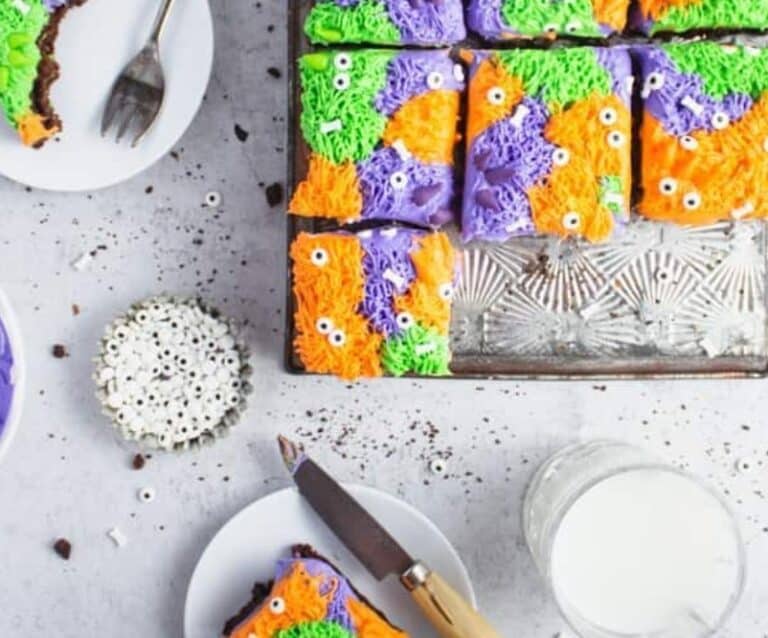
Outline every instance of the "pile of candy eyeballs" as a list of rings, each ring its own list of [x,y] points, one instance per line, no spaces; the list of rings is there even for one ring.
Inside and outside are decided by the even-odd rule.
[[[246,397],[252,390],[249,380],[252,370],[248,363],[249,353],[238,337],[235,325],[198,299],[171,297],[155,297],[134,305],[128,313],[117,318],[106,330],[101,342],[94,376],[97,386],[97,395],[106,413],[125,439],[140,441],[145,447],[169,450],[180,450],[212,442],[237,423],[246,406]]]

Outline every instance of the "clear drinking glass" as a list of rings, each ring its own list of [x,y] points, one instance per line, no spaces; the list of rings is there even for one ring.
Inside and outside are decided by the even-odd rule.
[[[549,586],[565,619],[582,638],[704,638],[719,630],[735,606],[743,589],[745,570],[744,550],[737,524],[723,500],[692,476],[667,464],[642,449],[614,441],[597,441],[568,447],[553,456],[537,471],[527,492],[523,510],[523,527],[526,540],[536,565]]]

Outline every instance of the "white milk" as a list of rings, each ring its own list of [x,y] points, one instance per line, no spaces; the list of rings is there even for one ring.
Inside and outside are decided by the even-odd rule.
[[[731,517],[717,498],[685,476],[661,469],[641,469],[628,471],[604,480],[588,490],[567,512],[555,536],[551,559],[551,575],[554,591],[563,610],[578,628],[591,625],[616,634],[656,634],[671,638],[689,638],[708,634],[707,628],[715,627],[738,593],[741,581],[739,539]]]

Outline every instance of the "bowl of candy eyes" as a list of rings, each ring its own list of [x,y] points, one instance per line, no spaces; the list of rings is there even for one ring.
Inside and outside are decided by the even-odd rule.
[[[252,392],[249,353],[236,324],[199,298],[160,296],[137,303],[107,326],[101,341],[94,374],[98,398],[106,415],[123,438],[149,449],[182,450],[212,443],[238,423],[247,406],[247,397]]]

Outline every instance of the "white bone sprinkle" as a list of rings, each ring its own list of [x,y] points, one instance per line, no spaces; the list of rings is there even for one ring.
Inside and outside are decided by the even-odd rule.
[[[328,122],[323,122],[320,127],[321,134],[329,134],[333,132],[339,131],[343,129],[343,125],[340,119],[336,119]]]

